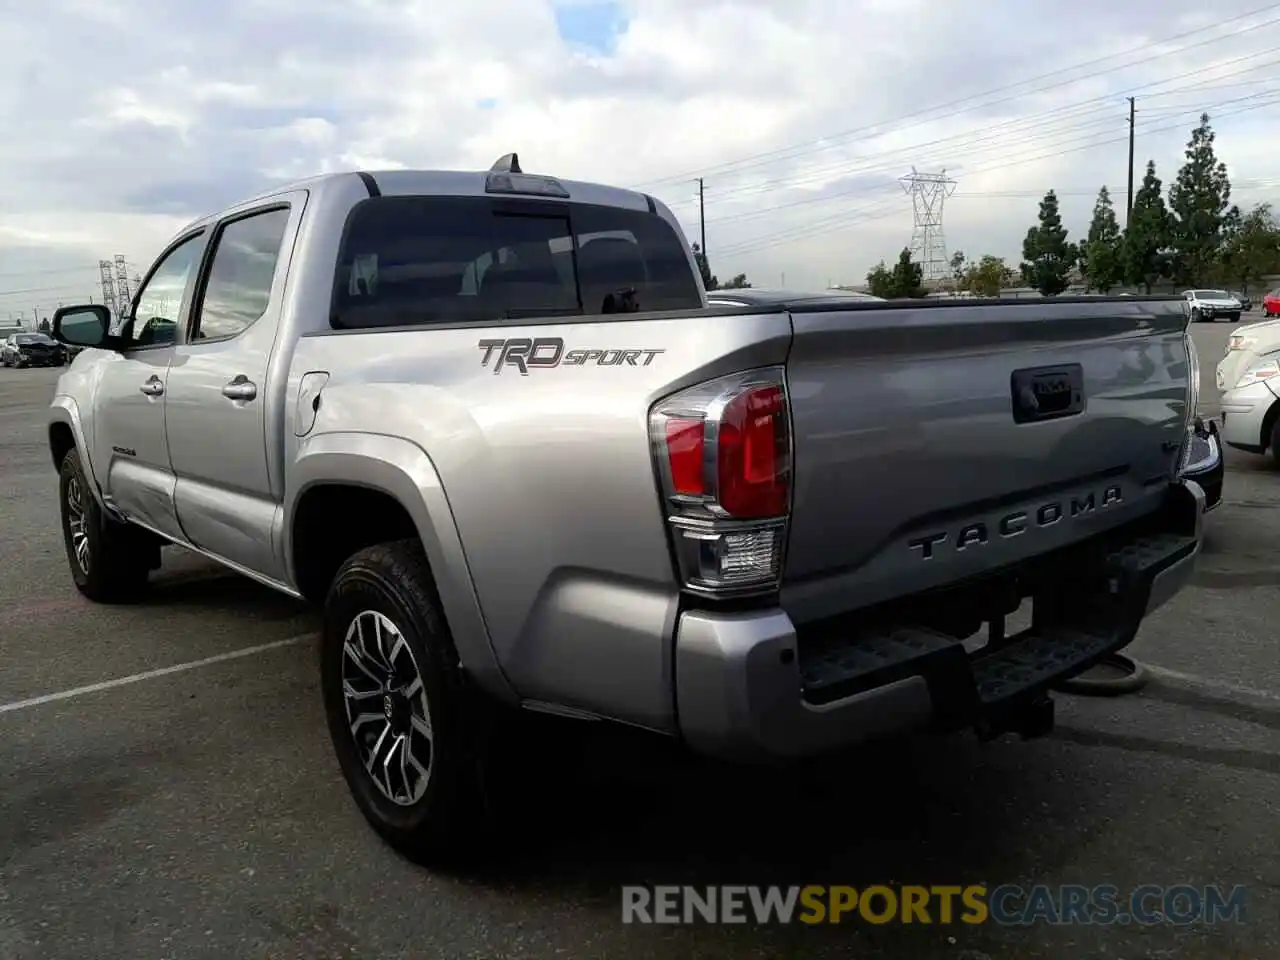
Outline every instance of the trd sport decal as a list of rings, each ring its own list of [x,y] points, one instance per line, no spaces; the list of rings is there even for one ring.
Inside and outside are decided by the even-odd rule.
[[[514,366],[521,375],[527,376],[531,368],[553,368],[561,366],[583,366],[589,364],[600,366],[649,366],[656,356],[664,353],[665,349],[574,349],[566,351],[563,339],[558,337],[539,338],[483,339],[478,342],[479,349],[483,351],[481,366],[487,368],[491,366],[495,375],[500,373],[505,366]]]

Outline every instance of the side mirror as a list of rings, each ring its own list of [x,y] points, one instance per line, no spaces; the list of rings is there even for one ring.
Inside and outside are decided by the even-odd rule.
[[[80,347],[101,347],[107,344],[111,315],[105,306],[97,304],[89,304],[57,308],[52,319],[52,336],[64,345]]]

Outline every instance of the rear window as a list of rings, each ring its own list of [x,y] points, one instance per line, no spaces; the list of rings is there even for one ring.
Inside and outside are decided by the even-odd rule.
[[[331,326],[344,329],[515,318],[698,309],[703,305],[692,269],[678,234],[656,214],[587,204],[502,201],[473,197],[380,197],[363,201],[352,211],[344,234],[335,280]]]

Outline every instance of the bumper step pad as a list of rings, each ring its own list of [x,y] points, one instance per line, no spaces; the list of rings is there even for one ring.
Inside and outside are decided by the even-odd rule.
[[[799,663],[805,702],[817,706],[912,676],[925,678],[941,722],[966,722],[996,708],[1043,694],[1051,685],[1076,675],[1130,642],[1145,612],[1151,585],[1157,573],[1196,550],[1197,537],[1163,533],[1132,538],[1080,560],[1092,586],[1064,586],[1063,594],[1050,598],[1043,608],[1062,611],[1061,617],[1041,616],[1039,603],[1035,626],[969,655],[961,640],[925,627],[903,624],[860,635],[800,644]]]

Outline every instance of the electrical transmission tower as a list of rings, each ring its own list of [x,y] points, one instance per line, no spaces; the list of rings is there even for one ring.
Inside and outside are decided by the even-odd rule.
[[[114,263],[110,260],[99,260],[103,301],[109,312],[114,316],[118,316],[115,289]]]
[[[945,199],[955,191],[956,181],[946,176],[945,169],[936,174],[920,173],[913,167],[911,174],[900,178],[904,190],[912,199],[914,218],[910,248],[913,261],[921,265],[924,282],[942,280],[951,274],[943,229],[943,212]]]
[[[116,287],[116,302],[121,314],[129,309],[132,299],[125,255],[116,254],[114,260],[116,275],[115,283]]]

